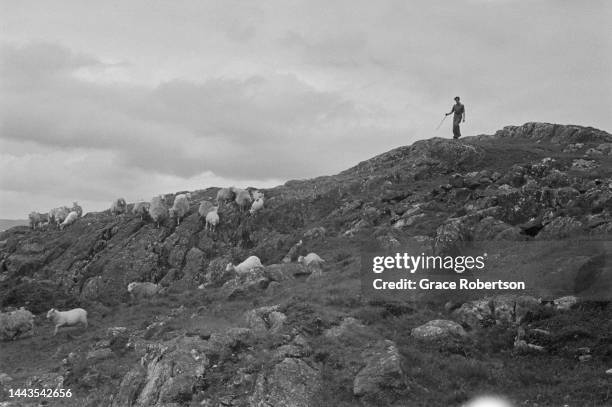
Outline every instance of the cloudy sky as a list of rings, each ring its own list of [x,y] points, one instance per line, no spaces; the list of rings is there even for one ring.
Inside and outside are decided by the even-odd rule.
[[[53,1],[0,0],[0,218],[25,218],[31,209],[42,211],[77,200],[88,210],[104,210],[119,195],[130,201],[162,193],[226,185],[268,187],[293,179],[336,173],[378,153],[427,137],[451,137],[449,121],[439,132],[434,130],[457,94],[468,108],[464,135],[489,134],[506,125],[535,121],[588,125],[612,131],[612,4],[608,1],[519,0],[394,1],[368,0],[189,1],[185,0]]]

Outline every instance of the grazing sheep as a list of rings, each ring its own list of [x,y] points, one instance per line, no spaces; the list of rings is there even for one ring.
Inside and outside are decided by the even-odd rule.
[[[144,220],[145,216],[147,216],[148,215],[151,204],[148,202],[143,201],[139,201],[134,204],[134,205],[132,209],[132,213],[140,216],[141,220]]]
[[[88,325],[87,318],[87,311],[81,308],[77,308],[67,311],[59,311],[53,308],[47,312],[47,319],[51,319],[55,326],[53,337],[57,334],[59,327],[64,326],[72,326],[82,322],[86,329]]]
[[[37,229],[37,228],[41,222],[40,213],[36,212],[31,212],[28,216],[30,224],[30,228],[33,230]]]
[[[198,212],[201,218],[205,220],[207,214],[214,208],[214,204],[209,201],[205,200],[200,203],[198,210]]]
[[[65,219],[60,225],[60,230],[62,230],[67,226],[68,226],[76,221],[78,217],[79,217],[77,212],[75,211],[73,211],[69,213],[69,214]]]
[[[136,298],[137,299],[151,297],[155,295],[160,291],[161,287],[157,284],[150,282],[132,282],[127,285],[127,290],[130,294],[132,298]]]
[[[168,209],[165,203],[165,199],[162,195],[152,198],[149,210],[149,213],[154,222],[156,222],[158,228],[160,227],[160,223],[168,218]]]
[[[50,209],[49,216],[49,223],[51,224],[55,224],[59,229],[59,225],[63,222],[70,212],[69,208],[65,207],[67,206],[61,206],[63,207],[58,207],[51,210]]]
[[[217,196],[217,204],[218,206],[224,203],[233,201],[235,198],[235,194],[233,191],[234,187],[229,187],[231,188],[223,188],[218,191]]]
[[[113,201],[110,208],[111,214],[116,215],[127,213],[127,204],[124,198],[118,198]]]
[[[258,190],[254,190],[253,192],[252,190],[252,197],[254,201],[258,200],[260,198],[264,199],[264,193]]]
[[[213,207],[211,211],[209,211],[206,215],[206,226],[205,224],[206,229],[211,231],[214,233],[216,227],[219,223],[220,220],[218,212],[218,205],[217,207]]]
[[[178,225],[180,224],[180,220],[188,213],[189,209],[189,198],[190,194],[180,194],[175,197],[173,205],[169,210],[169,217],[173,219],[176,218],[177,224]]]
[[[239,274],[247,273],[254,269],[259,268],[263,266],[260,260],[257,256],[250,256],[245,260],[241,263],[235,267],[231,262],[226,267],[226,272],[234,271]]]
[[[263,198],[259,198],[253,202],[249,211],[251,215],[260,210],[263,209],[264,205],[264,200]]]
[[[76,200],[74,203],[73,201],[73,206],[71,210],[77,213],[79,219],[82,216],[83,212],[82,208],[78,203]]]
[[[235,193],[235,201],[241,211],[245,211],[251,204],[252,199],[248,191],[237,188],[235,188],[231,191]]]
[[[305,256],[299,256],[297,262],[303,264],[307,267],[311,265],[316,266],[321,266],[321,264],[325,262],[320,256],[315,253],[311,252]]]

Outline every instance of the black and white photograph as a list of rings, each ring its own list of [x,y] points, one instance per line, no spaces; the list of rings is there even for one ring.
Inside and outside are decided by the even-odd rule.
[[[555,0],[0,0],[0,407],[612,407],[612,2]]]

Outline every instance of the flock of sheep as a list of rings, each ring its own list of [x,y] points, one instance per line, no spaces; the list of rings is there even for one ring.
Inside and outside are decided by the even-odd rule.
[[[73,208],[68,208],[67,206],[63,206],[51,209],[48,213],[31,212],[28,217],[31,229],[42,229],[51,226],[56,226],[61,230],[73,223],[82,216],[83,212],[82,207],[78,205],[78,202],[73,202]]]
[[[210,201],[204,200],[199,204],[198,212],[201,218],[205,220],[206,229],[213,232],[220,221],[218,208],[222,205],[234,202],[241,211],[245,211],[250,207],[249,211],[252,216],[264,207],[264,193],[256,190],[251,193],[247,190],[234,187],[220,189],[217,194],[216,206]],[[174,219],[178,225],[188,212],[191,198],[191,193],[177,194],[170,208],[164,196],[160,195],[152,198],[151,202],[139,201],[135,202],[132,208],[132,213],[141,217],[141,221],[151,217],[158,227],[168,219]],[[29,218],[31,229],[41,229],[51,226],[56,226],[61,230],[73,223],[82,216],[83,211],[76,201],[71,209],[65,206],[52,209],[48,213],[30,212]],[[113,201],[110,208],[111,215],[119,215],[128,213],[128,206],[125,198],[118,198]]]
[[[79,324],[83,324],[86,329],[88,325],[87,318],[87,311],[81,308],[77,308],[66,311],[59,311],[53,308],[47,312],[47,319],[51,319],[55,327],[53,337],[57,334],[59,328],[63,326],[73,326]],[[132,299],[140,299],[152,297],[159,293],[163,293],[164,289],[161,285],[151,282],[134,282],[127,284],[127,291]],[[228,263],[226,267],[226,272],[234,272],[239,275],[249,273],[256,269],[264,267],[260,259],[256,256],[252,255],[239,264]],[[318,255],[312,252],[304,256],[299,256],[297,261],[307,267],[320,267],[325,261]]]
[[[252,215],[264,208],[264,193],[256,190],[252,192],[244,189],[230,187],[219,189],[216,198],[216,206],[208,200],[203,200],[200,204],[198,210],[200,218],[205,220],[205,228],[213,232],[220,221],[218,210],[220,206],[235,203],[241,212],[249,211]],[[174,219],[179,226],[181,220],[185,217],[189,210],[191,193],[177,194],[171,207],[167,205],[165,197],[161,195],[152,198],[151,202],[137,201],[132,208],[132,213],[141,217],[141,221],[151,217],[159,229],[160,224],[169,219]],[[50,226],[55,226],[62,230],[80,218],[83,212],[78,203],[74,201],[72,209],[65,206],[52,209],[47,213],[33,212],[29,214],[30,225],[33,230]],[[76,308],[68,311],[48,310],[47,317],[55,324],[54,337],[60,327],[82,324],[87,328],[87,311],[81,308]],[[130,282],[127,287],[127,291],[133,299],[150,297],[164,291],[160,285],[150,282]],[[234,272],[238,275],[248,273],[263,266],[260,259],[256,256],[250,256],[238,265],[230,263],[226,266],[226,272]],[[313,252],[305,256],[299,256],[298,262],[308,267],[321,265],[325,260]],[[128,213],[128,206],[124,198],[115,199],[110,208],[111,215],[120,215]]]

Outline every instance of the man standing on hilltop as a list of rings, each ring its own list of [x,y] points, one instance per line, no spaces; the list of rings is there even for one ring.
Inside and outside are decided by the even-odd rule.
[[[452,107],[450,112],[444,115],[447,116],[454,113],[453,124],[453,139],[457,139],[461,137],[460,128],[460,123],[461,121],[465,122],[465,106],[460,103],[460,97],[456,96],[454,99],[456,103]]]

